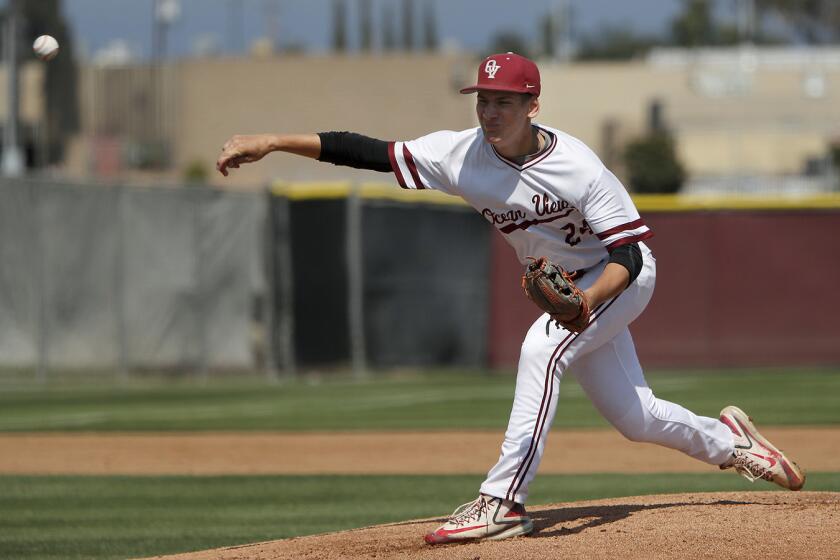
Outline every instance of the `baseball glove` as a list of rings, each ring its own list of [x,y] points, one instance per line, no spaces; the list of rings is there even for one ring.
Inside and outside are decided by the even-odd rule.
[[[574,283],[571,277],[563,268],[544,257],[537,258],[529,257],[533,260],[527,267],[522,279],[522,286],[527,296],[541,309],[550,315],[555,322],[572,332],[578,333],[584,330],[590,322],[590,312],[587,301],[582,292]]]

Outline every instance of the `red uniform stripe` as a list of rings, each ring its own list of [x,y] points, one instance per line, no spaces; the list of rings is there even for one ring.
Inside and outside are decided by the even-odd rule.
[[[636,229],[645,225],[643,220],[640,218],[631,222],[620,225],[600,233],[597,233],[597,237],[601,240],[603,240],[615,234],[628,230]]]
[[[621,246],[645,240],[653,237],[654,233],[649,230],[644,233],[633,236],[622,238],[606,246],[607,250],[612,250]]]
[[[544,390],[543,398],[529,449],[513,479],[507,493],[507,500],[515,501],[515,495],[522,483],[535,457],[538,444],[546,422],[554,378],[553,372],[557,368],[557,364],[569,346],[601,316],[605,313],[610,306],[616,301],[621,293],[600,309],[596,309],[598,314],[594,314],[589,324],[581,333],[570,333],[555,349],[546,369],[546,380],[548,384]],[[543,415],[543,404],[546,404],[545,409],[546,414]],[[516,482],[521,473],[521,477],[518,483]],[[548,395],[548,404],[545,400]],[[556,354],[562,348],[559,355]]]
[[[491,149],[498,159],[510,167],[518,171],[522,171],[540,162],[552,153],[557,143],[557,139],[555,135],[549,131],[548,131],[539,127],[537,127],[549,134],[551,141],[550,145],[546,152],[536,159],[528,162],[524,165],[521,166],[509,160],[502,156],[493,148]]]
[[[548,218],[542,219],[526,220],[520,223],[515,223],[509,224],[499,229],[503,233],[508,234],[520,229],[525,230],[532,226],[537,224],[546,223],[567,217],[569,215],[574,211],[574,209],[570,209],[562,213]]]
[[[404,190],[409,188],[405,181],[402,173],[396,159],[395,148],[395,142],[388,142],[388,153],[392,169],[397,179],[399,184]]]
[[[531,440],[528,450],[512,480],[506,495],[508,500],[514,501],[515,494],[522,482],[517,483],[517,479],[522,473],[524,481],[523,467],[528,463],[530,465],[528,459],[531,454],[536,451],[538,441],[545,419],[543,412],[547,412],[550,403],[553,384],[553,371],[552,364],[557,354],[569,340],[574,338],[574,333],[569,333],[554,350],[547,364],[543,395],[537,418]]]
[[[405,144],[403,144],[403,154],[411,175],[415,183],[416,188],[420,190],[425,189],[418,172],[412,155]]]

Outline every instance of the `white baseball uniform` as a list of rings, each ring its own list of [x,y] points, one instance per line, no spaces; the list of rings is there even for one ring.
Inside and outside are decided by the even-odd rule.
[[[513,247],[524,266],[528,256],[546,256],[568,270],[586,270],[576,284],[584,290],[595,281],[607,265],[609,249],[637,241],[644,259],[642,272],[626,290],[593,310],[590,326],[578,335],[555,326],[546,313],[536,320],[525,337],[520,356],[513,407],[500,456],[481,487],[481,493],[525,504],[531,479],[535,476],[557,405],[560,381],[565,371],[572,371],[598,411],[628,439],[665,445],[713,465],[723,464],[733,453],[733,433],[717,419],[701,417],[676,404],[656,398],[646,384],[627,325],[640,315],[651,298],[655,281],[655,259],[643,241],[653,235],[640,216],[623,185],[585,144],[562,131],[539,125],[551,140],[544,152],[521,166],[501,156],[484,139],[481,129],[436,132],[412,141],[388,143],[391,166],[401,187],[411,189],[435,189],[461,197],[493,224]]]

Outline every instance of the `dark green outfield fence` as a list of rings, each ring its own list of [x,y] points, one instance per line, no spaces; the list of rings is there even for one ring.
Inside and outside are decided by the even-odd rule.
[[[346,184],[319,188],[276,188],[271,213],[276,242],[272,252],[276,292],[274,315],[276,319],[278,342],[277,363],[283,368],[295,364],[307,367],[352,363],[358,367],[429,366],[481,366],[486,365],[489,305],[490,229],[484,220],[471,209],[433,195],[428,202],[387,192],[375,186],[356,190]],[[283,356],[283,349],[293,352],[293,356]]]

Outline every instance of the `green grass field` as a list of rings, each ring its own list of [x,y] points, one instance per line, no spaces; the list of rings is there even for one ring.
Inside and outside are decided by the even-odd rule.
[[[120,385],[111,381],[66,382],[59,380],[44,386],[0,383],[0,431],[293,430],[499,429],[505,427],[513,396],[514,376],[455,372],[420,375],[401,375],[356,382],[345,379],[317,382],[306,380],[271,385],[256,379],[223,378],[205,383],[141,378]],[[764,425],[840,424],[840,369],[829,370],[656,373],[648,375],[649,383],[659,397],[685,405],[697,413],[715,417],[725,404],[738,404]],[[562,381],[560,403],[554,427],[606,427],[572,376]]]
[[[445,514],[474,496],[481,476],[280,476],[158,477],[0,476],[0,558],[32,560],[38,558],[126,558],[231,545]],[[504,428],[513,393],[513,376],[452,372],[421,375],[400,375],[355,382],[344,379],[316,382],[311,379],[270,385],[255,379],[213,379],[205,383],[144,378],[118,384],[107,382],[54,381],[44,386],[0,380],[0,431],[294,430],[451,429]],[[737,403],[765,425],[840,425],[840,370],[662,373],[648,376],[659,397],[678,402],[704,415],[715,415],[724,404]],[[540,475],[532,486],[530,504],[659,493],[732,490],[773,490],[772,485],[751,484],[730,473],[711,472],[707,474],[605,475]],[[572,378],[564,380],[555,428],[605,426]],[[840,473],[810,473],[807,489],[840,491]]]
[[[444,516],[461,503],[474,498],[481,476],[260,476],[238,477],[29,477],[0,477],[0,559],[84,559],[129,558],[241,544],[418,518]],[[704,474],[590,475],[549,475],[538,477],[532,487],[532,504],[634,495],[677,492],[774,490],[768,485],[753,485],[729,472]],[[840,490],[840,473],[811,473],[808,486],[812,490]]]

